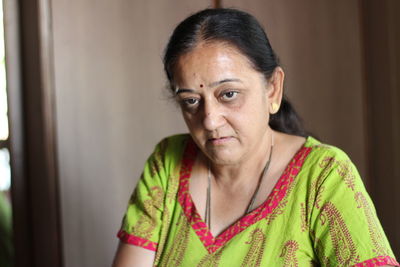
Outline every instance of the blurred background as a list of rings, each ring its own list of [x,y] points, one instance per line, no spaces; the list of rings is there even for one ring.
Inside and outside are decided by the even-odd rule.
[[[21,1],[3,0],[4,24],[0,29],[0,83],[0,228],[0,266],[110,266],[118,242],[116,235],[128,200],[146,159],[160,139],[171,134],[187,132],[179,111],[167,98],[166,81],[161,62],[164,47],[173,28],[189,14],[207,7],[236,7],[254,14],[263,25],[286,73],[285,90],[304,120],[308,130],[324,142],[338,146],[348,153],[358,168],[377,209],[379,217],[396,255],[400,257],[400,42],[400,0],[305,0],[301,1],[279,0],[162,0],[39,0]]]

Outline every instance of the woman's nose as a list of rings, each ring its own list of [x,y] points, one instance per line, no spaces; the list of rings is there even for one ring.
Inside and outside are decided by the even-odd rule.
[[[222,111],[221,107],[217,104],[210,101],[205,103],[204,104],[204,113],[203,126],[206,130],[211,131],[215,130],[222,126],[223,125],[225,120]]]

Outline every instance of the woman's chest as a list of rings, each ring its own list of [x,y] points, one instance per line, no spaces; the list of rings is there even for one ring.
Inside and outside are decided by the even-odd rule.
[[[273,208],[267,205],[249,215],[241,218],[217,236],[214,236],[202,219],[196,212],[194,205],[183,201],[185,197],[180,197],[172,209],[171,222],[165,232],[165,242],[160,256],[160,266],[281,266],[285,266],[296,262],[302,266],[309,266],[315,259],[313,247],[308,230],[301,203],[292,199],[284,198]]]
[[[278,179],[267,177],[257,184],[257,178],[243,185],[234,187],[224,186],[218,185],[213,179],[208,184],[206,179],[201,179],[205,177],[199,177],[193,172],[189,186],[188,197],[194,206],[198,216],[204,220],[208,215],[208,225],[211,229],[211,233],[215,236],[219,235],[230,226],[236,223],[252,211],[266,204],[267,201]]]
[[[201,221],[195,218],[188,218],[182,210],[180,213],[178,208],[170,227],[160,262],[160,266],[286,266],[296,263],[300,266],[310,266],[314,259],[314,254],[312,245],[307,231],[303,231],[300,212],[296,214],[287,211],[293,210],[291,206],[288,210],[278,209],[254,223],[250,224],[243,220],[241,224],[233,225],[231,228],[215,237],[207,233],[207,229],[202,227]],[[294,219],[298,216],[298,220]]]

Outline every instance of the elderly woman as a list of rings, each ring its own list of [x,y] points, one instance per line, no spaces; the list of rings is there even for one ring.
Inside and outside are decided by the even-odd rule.
[[[354,166],[344,152],[334,147],[322,144],[304,131],[297,115],[283,93],[284,73],[262,27],[251,15],[234,9],[207,9],[190,16],[177,26],[166,48],[164,63],[172,94],[181,107],[181,111],[190,133],[166,138],[159,143],[145,165],[143,173],[131,198],[118,236],[121,241],[113,266],[307,266],[311,265],[332,266],[398,266],[375,212],[373,205]]]

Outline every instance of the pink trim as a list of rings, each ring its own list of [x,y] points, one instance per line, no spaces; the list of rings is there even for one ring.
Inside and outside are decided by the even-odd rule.
[[[305,159],[312,149],[304,146],[297,152],[290,164],[289,164],[264,203],[254,210],[240,219],[228,228],[222,233],[216,237],[214,237],[201,217],[198,213],[189,192],[189,182],[192,169],[196,158],[197,148],[194,142],[190,139],[186,147],[182,161],[180,173],[180,182],[178,194],[178,200],[182,208],[185,215],[199,238],[209,253],[213,253],[225,244],[236,235],[248,227],[264,218],[274,210],[285,196],[289,187],[299,172],[303,164]]]
[[[118,237],[122,242],[141,247],[152,251],[156,251],[157,247],[158,244],[156,243],[140,237],[128,234],[128,233],[123,230],[120,230],[117,235]]]
[[[389,256],[379,256],[377,257],[376,257],[354,265],[356,267],[371,267],[387,265],[398,266],[400,266],[398,262],[393,258]]]

